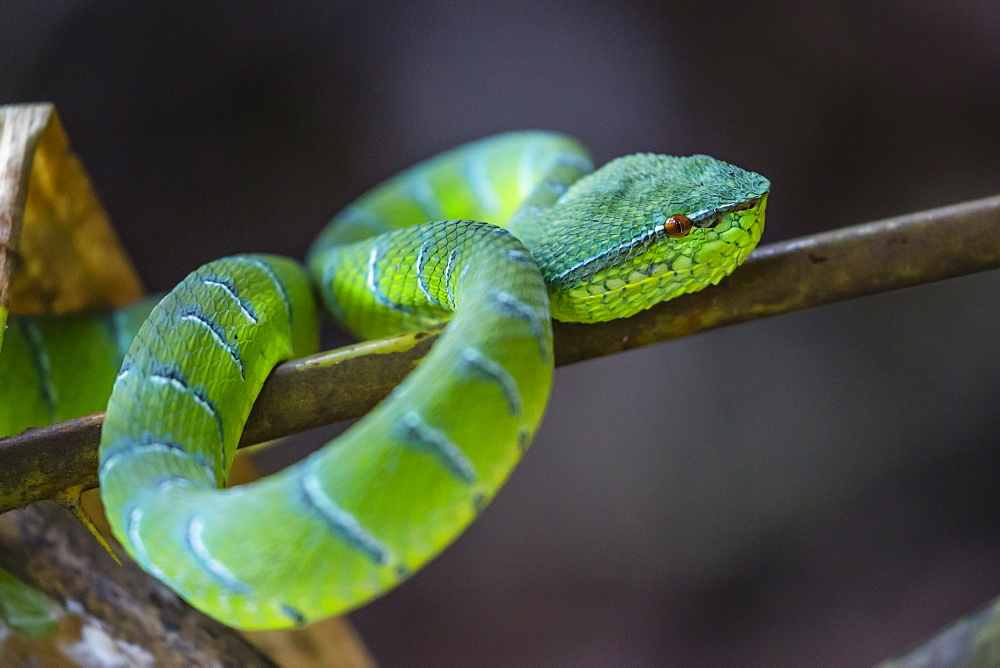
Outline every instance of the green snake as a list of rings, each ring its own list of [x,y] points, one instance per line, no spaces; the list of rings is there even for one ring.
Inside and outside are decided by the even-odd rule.
[[[224,258],[197,269],[157,304],[135,334],[135,325],[150,307],[76,321],[77,332],[63,334],[56,322],[14,319],[0,361],[0,378],[26,381],[15,397],[0,395],[0,435],[92,409],[62,404],[61,397],[100,394],[54,372],[63,355],[88,375],[114,380],[102,435],[99,471],[103,501],[115,535],[133,558],[196,607],[231,625],[251,629],[297,626],[356,607],[398,584],[454,540],[492,498],[532,440],[543,414],[554,372],[551,319],[593,322],[629,316],[661,301],[717,283],[744,260],[760,239],[769,184],[764,177],[707,156],[675,157],[642,153],[615,159],[595,172],[585,148],[564,134],[534,131],[503,134],[473,142],[418,164],[377,187],[340,212],[315,241],[305,267],[290,259],[261,254]],[[367,339],[449,323],[428,356],[385,401],[335,441],[293,466],[251,484],[223,489],[243,425],[266,376],[277,362],[313,353],[318,342],[314,284],[329,310],[347,329]]]

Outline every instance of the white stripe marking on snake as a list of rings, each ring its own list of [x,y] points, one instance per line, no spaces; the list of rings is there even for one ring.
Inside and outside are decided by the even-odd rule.
[[[325,493],[319,480],[313,472],[305,472],[300,479],[300,485],[307,507],[321,518],[328,526],[333,534],[351,548],[363,554],[373,562],[380,565],[388,563],[390,556],[389,548],[364,527],[352,514],[341,508]]]
[[[393,229],[393,225],[387,221],[365,208],[353,205],[347,207],[337,216],[338,224],[342,223],[366,228],[370,231],[376,233],[381,233]]]
[[[585,174],[593,170],[593,164],[591,160],[577,153],[561,152],[555,156],[553,162],[557,165],[572,168]]]
[[[162,570],[151,561],[139,533],[139,525],[143,515],[143,511],[139,506],[134,506],[129,512],[126,522],[126,533],[136,554],[136,559],[143,567],[160,580],[168,580]]]
[[[519,196],[522,200],[528,196],[533,189],[537,164],[543,149],[546,142],[541,139],[533,139],[523,149],[518,162],[517,179]]]
[[[191,397],[199,407],[209,414],[217,426],[217,431],[220,442],[224,441],[223,432],[223,423],[221,415],[212,401],[206,397],[204,397],[187,385],[186,381],[174,376],[156,373],[154,373],[148,376],[148,380],[158,385],[172,387]]]
[[[418,287],[427,299],[432,303],[441,307],[441,302],[431,294],[429,285],[424,274],[424,268],[430,253],[430,242],[426,240],[420,247],[417,259],[415,265]]]
[[[245,368],[243,360],[240,357],[239,352],[235,345],[229,342],[225,337],[225,330],[219,325],[210,319],[208,315],[199,306],[196,308],[187,306],[187,310],[182,312],[181,320],[195,323],[208,332],[217,344],[227,352],[229,356],[240,372],[241,378],[245,380]]]
[[[475,151],[465,160],[465,175],[472,189],[475,198],[480,207],[488,213],[494,213],[500,209],[502,202],[494,187],[493,183],[489,177],[485,151]]]
[[[546,333],[546,325],[535,310],[508,292],[500,291],[491,295],[493,301],[504,313],[517,318],[527,323],[538,343],[543,360],[548,362],[550,355],[550,349],[549,340]]]
[[[250,592],[252,588],[247,584],[241,581],[221,562],[212,556],[204,542],[203,537],[205,522],[203,517],[196,515],[189,520],[187,525],[186,538],[188,547],[201,566],[206,571],[225,587],[238,593],[245,594]]]
[[[195,465],[206,472],[213,486],[218,486],[215,471],[194,455],[186,451],[178,445],[161,442],[143,442],[130,439],[126,444],[114,446],[108,449],[109,453],[104,459],[99,468],[99,478],[103,479],[123,458],[129,458],[134,455],[165,454],[181,458]]]
[[[244,315],[253,323],[257,323],[258,319],[253,309],[252,303],[239,297],[236,291],[235,286],[225,281],[216,278],[208,277],[203,277],[202,282],[205,286],[216,287],[222,290],[233,300]]]
[[[382,249],[378,244],[374,244],[369,255],[366,278],[366,284],[374,299],[380,304],[388,308],[405,313],[412,313],[412,310],[405,306],[394,302],[386,295],[382,292],[378,284],[378,264]]]
[[[465,347],[461,353],[463,363],[486,377],[498,385],[507,403],[510,414],[516,417],[520,417],[523,410],[523,400],[518,386],[515,380],[508,370],[496,361],[486,356],[476,349],[471,347]]]
[[[292,321],[292,307],[290,297],[284,284],[270,265],[265,261],[253,256],[245,255],[241,255],[230,258],[230,260],[243,264],[249,265],[262,271],[265,273],[274,286],[281,299],[285,309],[288,321],[289,330],[291,333]]]
[[[441,203],[430,181],[429,173],[425,171],[418,171],[413,173],[407,182],[406,191],[416,202],[422,210],[428,222],[443,220],[446,217],[441,206]]]
[[[407,447],[433,455],[446,470],[467,484],[472,484],[478,477],[475,467],[458,445],[453,442],[444,432],[428,425],[416,411],[407,411],[401,417],[399,435]]]
[[[459,252],[460,251],[456,248],[449,253],[443,277],[447,297],[449,302],[449,306],[454,307],[455,303],[451,279],[451,275],[453,268],[454,262]]]

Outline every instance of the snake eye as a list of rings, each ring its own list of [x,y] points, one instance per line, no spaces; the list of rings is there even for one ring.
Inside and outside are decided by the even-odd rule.
[[[668,237],[673,238],[681,238],[689,234],[693,227],[692,221],[686,216],[682,214],[678,214],[670,217],[664,222],[664,229]]]

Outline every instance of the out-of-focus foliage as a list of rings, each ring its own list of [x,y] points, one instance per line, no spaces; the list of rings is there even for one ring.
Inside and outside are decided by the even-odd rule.
[[[29,587],[8,572],[0,569],[0,619],[17,633],[36,639],[50,637],[57,629],[56,614],[56,605],[45,595]]]

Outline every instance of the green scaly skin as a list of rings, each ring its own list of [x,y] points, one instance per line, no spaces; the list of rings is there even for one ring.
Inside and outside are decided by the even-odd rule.
[[[143,567],[166,582],[195,606],[229,624],[246,628],[275,628],[302,624],[353,608],[390,589],[448,545],[494,495],[528,445],[540,421],[552,380],[551,318],[589,322],[627,316],[663,300],[719,281],[744,259],[760,238],[769,183],[762,177],[705,156],[686,158],[640,155],[617,159],[594,173],[587,152],[573,139],[553,133],[525,132],[497,136],[460,147],[409,169],[350,205],[323,231],[309,255],[308,266],[330,311],[361,337],[384,336],[451,320],[432,352],[391,396],[338,440],[293,467],[250,485],[222,490],[245,418],[267,373],[280,360],[311,353],[315,346],[315,314],[306,272],[292,261],[270,256],[241,256],[212,262],[193,273],[157,306],[134,340],[112,393],[103,432],[100,471],[105,506],[116,536]],[[664,221],[679,213],[690,217],[697,226],[684,238],[669,238]]]
[[[27,429],[103,410],[110,395],[115,376],[138,329],[155,304],[155,300],[147,299],[121,310],[96,314],[33,317],[13,316],[5,323],[6,310],[0,307],[0,387],[0,437],[18,433]],[[0,619],[17,632],[35,638],[47,636],[57,630],[53,619],[53,603],[46,597],[0,568]]]
[[[104,410],[119,368],[137,331],[156,303],[155,299],[145,299],[129,307],[112,312],[57,316],[11,316],[0,352],[0,379],[13,381],[0,383],[0,437],[60,421]]]

